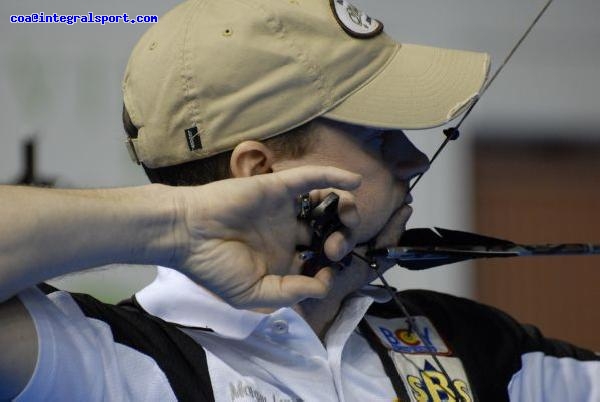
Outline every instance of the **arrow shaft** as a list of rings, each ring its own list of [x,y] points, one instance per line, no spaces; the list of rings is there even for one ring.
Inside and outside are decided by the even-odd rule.
[[[600,254],[600,245],[586,244],[550,244],[548,245],[517,245],[513,247],[505,248],[482,246],[478,245],[474,246],[460,246],[456,247],[440,246],[398,247],[392,247],[384,249],[375,250],[369,253],[372,257],[400,260],[440,259],[444,256],[478,258],[508,257],[527,256],[558,255],[591,255]]]

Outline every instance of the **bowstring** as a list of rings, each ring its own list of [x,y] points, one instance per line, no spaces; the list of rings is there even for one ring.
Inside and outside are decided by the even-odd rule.
[[[446,137],[442,144],[438,148],[430,161],[430,167],[449,142],[454,139],[450,134],[457,133],[459,129],[468,116],[469,116],[476,105],[504,68],[509,62],[518,49],[544,14],[554,0],[548,0],[509,52],[502,63],[483,87],[479,94],[474,98],[469,107],[455,126],[445,130]],[[409,192],[413,190],[416,185],[421,179],[425,172],[418,174],[415,180],[409,188]]]
[[[475,97],[469,107],[455,126],[445,130],[444,131],[446,138],[434,154],[430,161],[430,166],[435,161],[442,151],[450,141],[458,138],[459,129],[484,94],[507,64],[541,18],[554,0],[548,0],[512,48],[502,63],[483,87],[479,94]],[[429,350],[429,354],[433,359],[440,370],[447,380],[450,388],[458,401],[463,401],[462,397],[458,392],[445,368],[441,363],[434,352],[433,346],[429,341],[422,333],[414,318],[381,273],[375,259],[369,260],[355,252],[351,253],[367,263],[375,272],[394,302],[407,319],[409,325],[408,332],[415,332],[418,337],[424,342]],[[410,193],[426,172],[422,172],[415,178],[414,182],[410,185],[408,193]]]
[[[463,402],[464,400],[462,396],[458,391],[446,369],[436,356],[434,346],[421,330],[416,321],[413,315],[411,315],[405,305],[400,299],[397,294],[389,284],[379,269],[377,262],[373,261],[369,261],[355,252],[351,253],[369,264],[370,268],[374,270],[389,294],[408,322],[408,329],[409,333],[414,333],[422,340],[426,347],[428,356],[431,356],[434,362],[438,367],[443,376],[446,378],[448,385],[454,396],[458,402]],[[402,352],[402,357],[406,357]]]

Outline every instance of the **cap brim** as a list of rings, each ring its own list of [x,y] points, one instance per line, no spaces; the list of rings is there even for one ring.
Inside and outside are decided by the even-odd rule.
[[[460,115],[478,95],[486,80],[489,69],[490,59],[488,54],[407,44],[401,44],[397,52],[386,66],[375,78],[368,82],[323,116],[334,120],[372,127],[406,129],[421,129],[439,126],[444,124]]]

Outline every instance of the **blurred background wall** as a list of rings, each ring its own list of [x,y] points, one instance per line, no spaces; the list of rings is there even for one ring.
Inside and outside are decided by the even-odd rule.
[[[68,14],[162,14],[178,2],[171,0],[155,1],[143,0],[88,2],[72,0],[56,0],[50,3],[30,0],[0,2],[0,183],[13,183],[23,172],[22,143],[33,136],[37,142],[37,175],[54,180],[59,187],[85,187],[138,185],[146,182],[142,170],[130,162],[122,140],[120,80],[131,48],[149,26],[144,24],[74,24],[10,24],[9,15],[37,12]],[[508,148],[495,145],[497,140],[511,141],[503,161],[510,161],[510,150],[522,143],[543,145],[552,142],[557,153],[571,153],[574,147],[593,149],[599,141],[600,61],[600,3],[595,0],[573,0],[555,3],[463,126],[460,141],[451,144],[416,189],[412,227],[431,226],[470,230],[485,229],[497,231],[487,234],[544,243],[546,232],[540,224],[527,225],[527,214],[518,218],[522,226],[536,226],[539,230],[525,239],[519,237],[519,226],[510,230],[487,225],[482,210],[504,221],[517,219],[499,203],[492,203],[481,197],[482,185],[499,178],[476,176],[479,160],[492,158],[483,151]],[[494,71],[544,3],[540,0],[524,2],[519,0],[492,1],[459,0],[441,1],[355,0],[355,4],[384,22],[386,31],[399,41],[490,52]],[[518,290],[507,284],[499,297],[490,299],[489,292],[494,289],[495,279],[482,279],[472,264],[459,264],[416,273],[398,269],[388,273],[389,280],[399,288],[418,287],[431,288],[498,304],[518,296]],[[87,291],[109,301],[121,299],[153,278],[152,267],[111,267],[94,273],[75,276],[56,282],[62,288]],[[440,128],[410,133],[411,139],[431,155],[443,138]],[[558,193],[566,191],[566,182],[573,186],[584,185],[574,173],[566,178],[550,177],[548,185]],[[588,167],[577,171],[577,175],[588,177],[585,186],[598,186]],[[520,178],[519,169],[506,170],[500,162],[486,171],[509,173]],[[520,169],[538,169],[553,162],[554,155],[544,157],[541,164]],[[524,187],[536,191],[536,174],[530,174]],[[599,222],[598,214],[586,215],[588,223]],[[569,223],[570,210],[564,207],[561,212]],[[592,311],[589,319],[599,321],[598,311]],[[559,228],[550,218],[543,218],[542,222]],[[510,176],[502,194],[511,191]],[[586,240],[600,242],[600,232],[597,236]],[[586,311],[598,309],[586,304]],[[544,277],[538,271],[533,278]],[[545,203],[543,198],[534,208]],[[592,152],[592,161],[599,155]]]

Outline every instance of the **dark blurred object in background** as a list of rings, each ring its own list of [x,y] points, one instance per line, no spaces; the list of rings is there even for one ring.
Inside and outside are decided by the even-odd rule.
[[[536,135],[533,141],[527,130],[522,130],[517,138],[509,139],[505,132],[476,142],[474,163],[475,205],[476,232],[524,243],[600,243],[600,143],[596,141],[569,141],[569,133],[563,133],[561,140]],[[598,304],[600,281],[600,258],[596,256],[571,256],[504,259],[477,261],[475,295],[479,301],[496,306],[512,315],[520,321],[538,326],[548,337],[561,339],[600,352],[600,311]],[[591,131],[588,138],[597,138]]]
[[[36,149],[37,141],[35,137],[30,137],[23,142],[23,171],[18,178],[11,184],[23,185],[27,185],[41,187],[54,187],[56,181],[54,178],[50,178],[37,175],[36,166],[37,159],[36,158]]]

